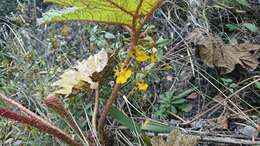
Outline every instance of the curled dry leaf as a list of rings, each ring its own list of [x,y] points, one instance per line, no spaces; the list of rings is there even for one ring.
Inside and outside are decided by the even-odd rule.
[[[152,138],[151,141],[152,146],[167,146],[166,143],[166,141],[162,138],[164,137],[156,136]]]
[[[56,86],[60,88],[53,93],[58,94],[68,94],[72,93],[73,89],[78,89],[80,90],[85,88],[88,87],[92,89],[96,89],[98,85],[97,86],[98,83],[92,80],[92,77],[93,73],[98,73],[102,71],[106,66],[108,62],[108,56],[107,52],[103,49],[101,51],[93,56],[91,56],[87,59],[77,63],[77,64],[74,68],[76,69],[67,69],[60,77],[60,79],[53,83],[52,86]]]
[[[245,43],[236,45],[224,44],[223,40],[218,36],[212,34],[203,29],[196,29],[187,37],[187,41],[188,40],[194,44],[197,48],[197,50],[199,57],[203,63],[212,68],[216,68],[222,74],[230,73],[234,70],[236,65],[240,65],[243,68],[249,70],[253,70],[257,68],[258,62],[256,56],[256,52],[260,49],[260,45],[256,44]]]

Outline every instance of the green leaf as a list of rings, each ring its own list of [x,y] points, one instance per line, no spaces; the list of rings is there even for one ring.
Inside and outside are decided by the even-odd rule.
[[[257,32],[257,28],[255,24],[249,23],[244,23],[243,26],[247,29],[252,32]]]
[[[165,91],[165,96],[171,98],[173,96],[174,92],[175,91],[167,91],[166,93]]]
[[[7,107],[6,103],[1,100],[0,101],[0,108],[6,108]]]
[[[156,46],[160,48],[164,47],[169,44],[170,40],[169,42],[169,39],[165,39],[162,37],[160,37],[156,42]]]
[[[175,106],[171,106],[171,112],[176,113],[177,113],[177,108],[176,110]]]
[[[256,82],[255,85],[256,88],[259,89],[260,89],[260,82]]]
[[[105,34],[105,38],[110,39],[114,39],[115,37],[112,33],[106,32]]]
[[[182,104],[186,102],[187,100],[183,98],[178,98],[180,99],[177,99],[171,102],[174,104]]]
[[[139,133],[141,131],[140,127],[141,126],[136,123],[136,121],[135,123],[133,119],[129,117],[117,108],[115,106],[111,106],[111,107],[109,112],[111,116],[121,124],[126,127],[132,131],[137,131]]]
[[[192,110],[192,104],[190,104],[186,103],[186,104],[177,105],[177,108],[184,112],[188,112]]]
[[[62,6],[67,6],[61,10],[51,10],[44,14],[42,18],[38,20],[38,24],[45,23],[53,22],[68,21],[88,21],[101,23],[114,24],[125,25],[133,27],[133,17],[137,11],[137,20],[135,24],[137,27],[143,17],[148,15],[153,12],[155,8],[157,8],[161,0],[143,0],[141,4],[139,0],[83,0],[46,0],[46,2],[50,2],[58,4]]]
[[[150,119],[146,119],[144,123],[141,128],[142,130],[154,132],[159,133],[169,133],[171,132],[173,128],[168,125],[155,120]]]
[[[9,59],[5,56],[3,56],[2,64],[5,66],[7,66],[9,63]]]
[[[194,92],[194,90],[197,88],[191,88],[193,89],[189,89],[179,94],[178,94],[176,98],[183,98]]]
[[[247,7],[248,6],[250,5],[248,4],[247,0],[236,0],[239,4]]]
[[[238,87],[239,86],[235,83],[231,83],[229,86],[230,88],[234,88],[234,89]]]
[[[160,107],[158,111],[157,110],[155,114],[159,116],[163,116],[163,115],[165,112],[165,108],[161,107]]]
[[[235,24],[226,24],[225,26],[227,27],[229,31],[232,31],[239,30],[239,25]]]

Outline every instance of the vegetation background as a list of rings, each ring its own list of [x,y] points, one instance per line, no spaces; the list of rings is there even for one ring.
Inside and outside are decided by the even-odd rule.
[[[165,0],[155,12],[144,28],[143,33],[147,36],[143,41],[151,41],[156,44],[158,61],[151,66],[143,64],[142,70],[148,69],[146,81],[150,87],[145,91],[134,90],[133,84],[127,84],[119,93],[119,97],[116,102],[115,115],[110,115],[106,123],[106,129],[111,143],[107,145],[178,145],[182,146],[189,145],[245,145],[260,144],[259,132],[260,128],[260,69],[259,65],[260,25],[260,2],[255,0]],[[129,35],[122,27],[90,23],[68,22],[44,25],[37,25],[37,19],[42,17],[42,13],[59,6],[44,3],[39,0],[0,0],[0,93],[8,96],[65,131],[74,138],[78,137],[59,115],[47,108],[43,101],[53,90],[51,86],[67,68],[72,67],[76,62],[96,53],[104,47],[109,53],[114,49],[118,49],[115,64],[124,58],[126,54],[122,48],[129,42]],[[42,133],[38,129],[0,117],[0,145],[65,145],[62,141],[48,134]],[[80,94],[61,98],[87,137],[92,137],[93,133],[89,132],[95,99],[95,92],[90,90]],[[233,51],[229,57],[242,62],[224,62],[236,68],[228,67],[229,72],[221,70],[216,62],[210,64],[200,53],[203,47],[212,51],[206,53],[208,58],[219,58],[213,54],[223,53],[224,45],[230,44],[239,48],[242,43],[247,43],[246,50]],[[101,102],[99,107],[101,112],[105,102],[111,91],[111,87],[115,78],[113,70],[107,75],[107,81],[101,86]],[[19,110],[0,101],[0,108],[7,108],[17,112]],[[132,126],[133,122],[142,128],[143,132],[136,132]],[[243,57],[248,57],[249,63],[243,62]],[[195,32],[199,28],[203,30],[203,34]],[[173,140],[168,140],[175,136],[180,138]],[[149,121],[150,117],[157,122]],[[143,73],[135,76],[143,76]],[[178,129],[177,133],[174,129]]]

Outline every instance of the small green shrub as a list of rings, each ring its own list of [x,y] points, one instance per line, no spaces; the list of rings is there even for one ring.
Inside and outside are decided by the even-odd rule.
[[[168,116],[171,113],[177,113],[179,111],[187,112],[191,110],[192,107],[184,97],[188,96],[190,94],[195,90],[193,89],[189,89],[177,95],[173,95],[176,93],[173,91],[168,91],[163,94],[160,95],[160,99],[159,104],[160,102],[159,110],[160,111],[156,112],[156,115],[164,117],[164,116]]]

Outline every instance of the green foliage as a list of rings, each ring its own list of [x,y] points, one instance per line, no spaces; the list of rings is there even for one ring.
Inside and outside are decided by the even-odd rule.
[[[246,1],[248,0],[235,0],[235,2],[236,2],[243,6],[249,6],[248,2]]]
[[[109,111],[111,116],[121,124],[131,130],[131,131],[139,133],[141,130],[139,124],[135,123],[135,121],[131,118],[129,117],[124,113],[114,106],[113,105],[110,109],[110,111]]]
[[[249,23],[244,23],[243,26],[251,32],[257,32],[257,28],[255,24]]]
[[[173,128],[168,125],[165,124],[155,120],[151,119],[146,119],[144,123],[141,128],[143,130],[152,132],[161,133],[170,133],[168,132],[172,131]]]
[[[234,90],[239,86],[235,83],[234,82],[231,78],[220,78],[223,84],[232,92],[234,92]]]
[[[228,30],[232,32],[233,31],[237,31],[242,29],[243,30],[244,29],[245,31],[245,29],[249,31],[254,33],[257,32],[257,26],[255,24],[251,23],[244,23],[242,24],[228,24],[224,25],[228,28]]]
[[[260,82],[256,82],[255,85],[256,88],[260,90]]]
[[[3,66],[7,66],[9,63],[9,58],[8,60],[7,54],[4,53],[4,49],[3,51],[1,47],[0,49],[0,67]]]
[[[95,50],[97,48],[106,48],[106,52],[107,51],[111,53],[113,48],[114,49],[117,48],[121,48],[123,47],[123,43],[124,35],[123,35],[119,32],[115,32],[118,34],[114,34],[110,32],[110,29],[112,28],[104,29],[104,27],[100,27],[97,25],[94,26],[94,27],[90,25],[86,25],[85,27],[85,31],[89,33],[90,39],[89,49],[91,50]]]
[[[227,27],[229,31],[235,31],[240,29],[240,26],[237,24],[226,24],[225,26]]]
[[[70,0],[66,1],[62,0],[45,0],[48,2],[55,3],[65,7],[60,10],[51,10],[45,13],[42,18],[37,22],[42,23],[56,22],[65,21],[88,21],[101,23],[125,25],[131,27],[139,26],[143,18],[151,13],[157,7],[161,0],[145,0],[141,3],[140,1],[134,0],[90,0],[86,1],[78,0]],[[133,17],[139,17],[137,19]]]
[[[244,10],[245,7],[249,7],[249,2],[248,4],[247,0],[220,0],[219,2],[219,0],[216,2],[222,3],[222,4],[230,7],[234,7],[238,9],[242,8],[242,6]]]
[[[193,89],[189,89],[177,95],[174,95],[174,91],[168,91],[163,94],[160,95],[160,99],[159,104],[160,102],[159,111],[155,113],[159,116],[166,116],[170,113],[177,113],[179,111],[187,112],[191,110],[192,107],[191,106],[188,102],[184,97],[188,96],[190,94],[195,90]]]

